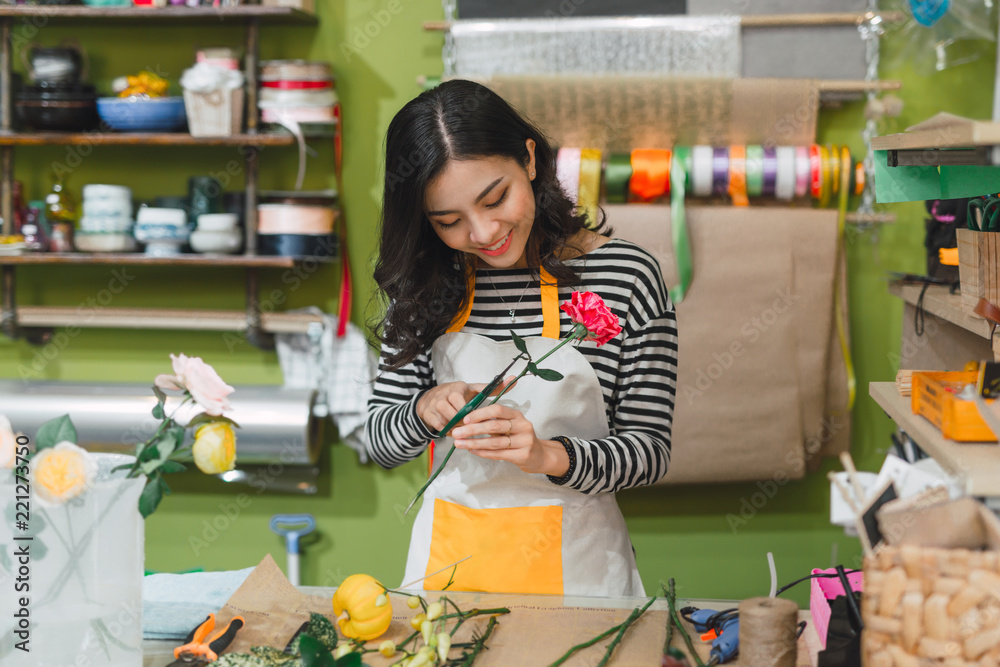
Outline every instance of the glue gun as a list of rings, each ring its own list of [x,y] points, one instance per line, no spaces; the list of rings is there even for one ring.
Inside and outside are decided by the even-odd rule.
[[[706,641],[711,641],[712,645],[708,665],[714,665],[724,664],[730,660],[738,653],[739,641],[739,619],[737,610],[733,609],[721,611],[691,607],[687,607],[680,610],[681,615],[692,624],[697,632],[702,633],[701,640]]]

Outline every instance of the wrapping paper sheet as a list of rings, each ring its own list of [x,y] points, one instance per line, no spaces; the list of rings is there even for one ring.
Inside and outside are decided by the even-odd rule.
[[[496,76],[483,81],[546,132],[558,146],[594,148],[618,153],[629,153],[635,148],[703,144],[721,146],[733,144],[804,145],[814,143],[820,90],[815,81],[804,79],[656,78],[630,75],[613,77],[531,76],[512,77]]]
[[[836,211],[767,207],[687,207],[687,217],[695,275],[686,299],[678,306],[679,352],[678,389],[674,416],[672,465],[663,483],[748,481],[800,477],[825,456],[836,454],[849,444],[850,422],[846,407],[846,375],[833,321],[834,278],[838,266]],[[668,206],[606,205],[608,220],[617,235],[634,241],[650,250],[660,261],[668,287],[676,283]]]

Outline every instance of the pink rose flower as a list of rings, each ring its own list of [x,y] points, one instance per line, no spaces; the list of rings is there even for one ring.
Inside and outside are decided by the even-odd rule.
[[[561,308],[571,319],[575,323],[583,325],[588,330],[588,336],[583,340],[594,340],[598,346],[602,346],[621,332],[621,327],[617,316],[612,313],[600,296],[591,292],[573,292],[570,301],[562,303]]]
[[[161,389],[188,391],[192,397],[209,415],[220,416],[226,410],[230,410],[231,406],[227,398],[235,389],[226,384],[214,369],[200,358],[187,356],[183,354],[176,355],[170,354],[175,375],[162,374],[156,377],[154,384]]]

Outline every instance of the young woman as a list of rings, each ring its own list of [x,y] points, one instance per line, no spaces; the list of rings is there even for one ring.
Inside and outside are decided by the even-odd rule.
[[[386,140],[386,174],[379,254],[373,276],[387,299],[387,309],[376,330],[382,343],[380,371],[369,406],[367,429],[370,456],[387,469],[417,458],[435,439],[437,463],[452,446],[459,449],[425,494],[414,524],[404,582],[419,579],[463,558],[450,590],[609,596],[644,594],[626,527],[613,493],[654,482],[667,472],[675,391],[677,342],[675,315],[655,259],[637,245],[589,230],[557,183],[554,153],[541,133],[487,87],[468,81],[452,79],[410,101],[391,121]],[[564,346],[541,365],[565,375],[560,382],[525,376],[495,404],[483,403],[445,437],[434,437],[460,409],[517,355],[510,331],[522,337],[536,360],[573,326],[559,307],[575,290],[597,293],[620,320],[623,332],[600,348],[592,342]],[[443,589],[452,572],[446,571],[422,582],[427,590]]]

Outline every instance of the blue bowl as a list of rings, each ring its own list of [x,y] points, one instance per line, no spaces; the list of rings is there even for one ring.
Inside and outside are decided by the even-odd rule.
[[[107,97],[97,98],[97,111],[102,121],[112,129],[125,132],[169,132],[181,129],[187,122],[183,97],[176,97],[145,98],[133,97],[127,98]]]

